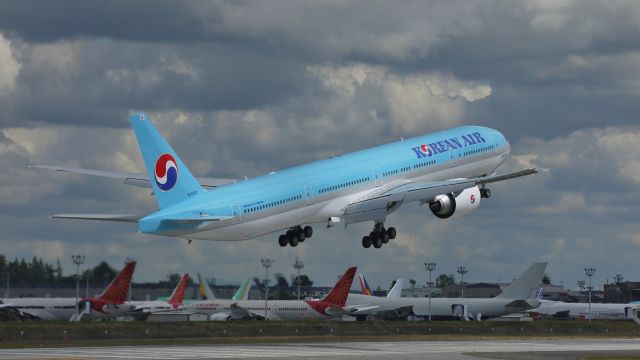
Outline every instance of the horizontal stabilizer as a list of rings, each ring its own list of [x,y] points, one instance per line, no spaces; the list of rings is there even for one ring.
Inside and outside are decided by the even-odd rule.
[[[29,165],[29,168],[46,169],[61,172],[71,173],[94,176],[113,178],[122,180],[123,184],[139,187],[148,188],[153,188],[147,174],[141,173],[134,173],[113,171],[97,170],[46,165]],[[200,177],[196,178],[203,188],[212,188],[236,182],[235,179]]]
[[[136,223],[146,215],[117,214],[58,214],[50,217],[52,218],[73,219],[86,220],[107,221],[118,222],[131,222]]]

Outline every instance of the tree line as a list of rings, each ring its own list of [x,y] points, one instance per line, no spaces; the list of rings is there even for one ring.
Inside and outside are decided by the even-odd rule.
[[[34,256],[29,262],[25,258],[9,260],[5,255],[0,254],[0,274],[2,274],[3,286],[9,278],[10,286],[20,286],[36,284],[42,284],[65,285],[75,284],[76,278],[75,274],[64,277],[60,259],[56,260],[55,264],[46,263],[43,259]],[[113,269],[109,264],[103,261],[94,267],[83,271],[81,275],[82,279],[86,281],[88,275],[90,283],[95,284],[100,284],[107,283],[115,277],[117,270]]]

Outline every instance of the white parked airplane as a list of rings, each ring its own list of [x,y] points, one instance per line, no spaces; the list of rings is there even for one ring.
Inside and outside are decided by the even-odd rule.
[[[43,320],[59,320],[63,321],[70,320],[73,316],[77,316],[76,303],[76,298],[48,298],[6,298],[1,300],[0,308],[7,307],[15,309],[21,313],[26,314],[31,317]],[[125,267],[121,270],[100,296],[93,298],[80,298],[79,308],[82,309],[87,305],[101,310],[95,314],[96,317],[107,317],[109,313],[121,309],[126,299],[127,292],[136,265],[135,261],[126,263]]]
[[[600,320],[618,320],[633,319],[633,310],[640,310],[640,304],[608,303],[591,303],[590,307],[588,303],[570,303],[558,301],[546,300],[542,299],[542,288],[538,296],[541,303],[539,307],[526,311],[533,317],[537,317],[541,316],[559,318],[585,319]]]
[[[430,310],[432,319],[436,320],[480,318],[486,318],[497,317],[538,307],[541,302],[529,295],[539,287],[546,268],[546,262],[537,262],[532,265],[517,279],[499,295],[493,298],[432,298],[430,307],[428,298],[417,298],[411,297],[395,298],[377,297],[351,293],[348,297],[347,305],[373,306],[369,309],[361,311],[356,315],[361,320],[365,319],[365,315],[369,315],[389,317],[395,313],[397,317],[403,317],[412,314],[417,317],[428,318]]]
[[[144,114],[136,114],[130,117],[148,173],[139,174],[49,166],[32,166],[82,174],[118,178],[126,184],[153,188],[159,211],[149,214],[58,214],[54,218],[63,218],[137,223],[140,233],[206,240],[244,240],[284,230],[277,240],[280,246],[296,246],[313,235],[311,225],[323,223],[330,227],[338,223],[348,224],[369,221],[374,223],[373,230],[362,238],[363,247],[380,247],[396,236],[396,228],[383,226],[388,216],[404,204],[414,202],[428,206],[429,212],[441,219],[463,216],[478,208],[481,198],[489,198],[490,194],[487,184],[536,173],[534,168],[506,174],[495,174],[495,170],[510,156],[510,144],[500,132],[486,127],[465,126],[400,141],[240,181],[205,178],[196,179]]]
[[[229,320],[252,319],[287,320],[330,319],[357,312],[363,308],[356,306],[345,306],[347,298],[357,268],[353,267],[348,269],[328,294],[320,300],[271,300],[266,303],[266,310],[264,300],[232,300],[218,299],[211,301],[202,301],[185,304],[182,310],[186,312],[202,313],[210,315],[210,320],[224,321]]]

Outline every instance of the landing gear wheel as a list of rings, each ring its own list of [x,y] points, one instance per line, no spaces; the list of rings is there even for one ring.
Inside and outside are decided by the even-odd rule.
[[[286,246],[288,243],[287,237],[284,235],[280,235],[278,239],[278,242],[281,247],[286,247]]]
[[[307,238],[306,237],[303,231],[299,230],[297,231],[296,232],[296,237],[299,243],[300,242],[305,242],[303,241]]]
[[[307,238],[311,238],[313,234],[313,230],[311,226],[305,226],[303,230],[304,234],[306,237]]]
[[[373,238],[373,244],[374,248],[381,248],[382,244],[382,238],[378,235]]]
[[[381,234],[380,233],[382,243],[385,244],[387,244],[388,243],[390,238],[389,234],[386,231]]]
[[[390,240],[391,239],[395,239],[397,234],[396,231],[397,230],[393,227],[390,227],[387,231]]]
[[[296,247],[298,245],[298,241],[297,237],[293,236],[289,239],[289,245],[292,247]]]
[[[362,239],[362,246],[365,248],[370,248],[372,244],[371,238],[368,236],[364,236]]]
[[[489,198],[491,197],[491,193],[490,189],[483,188],[481,189],[480,190],[481,198]]]
[[[294,233],[292,230],[287,230],[285,234],[288,241],[290,242],[292,238],[293,238],[295,234]]]

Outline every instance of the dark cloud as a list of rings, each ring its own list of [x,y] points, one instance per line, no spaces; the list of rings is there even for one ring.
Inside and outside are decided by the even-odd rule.
[[[640,48],[640,6],[634,2],[563,2],[435,1],[322,3],[293,1],[234,2],[218,1],[114,1],[98,2],[0,1],[0,168],[6,169],[0,175],[0,246],[10,257],[43,254],[51,261],[72,249],[86,253],[93,263],[105,259],[117,265],[128,255],[141,259],[140,279],[157,279],[176,271],[199,271],[222,281],[238,281],[261,271],[256,254],[276,258],[275,270],[288,274],[295,254],[303,257],[314,281],[329,285],[346,265],[361,265],[375,286],[385,287],[396,276],[425,279],[424,259],[437,260],[438,272],[454,273],[456,265],[468,265],[471,280],[510,279],[532,261],[549,259],[551,276],[573,286],[585,265],[597,266],[601,283],[610,274],[635,271],[640,249],[640,231],[634,217],[638,212],[640,174],[637,121]],[[534,165],[544,170],[534,177],[493,185],[494,197],[468,218],[439,222],[427,210],[411,203],[388,219],[401,231],[396,242],[378,251],[363,251],[358,243],[371,224],[317,230],[317,235],[298,249],[278,249],[274,236],[238,243],[186,242],[139,235],[133,226],[52,220],[47,215],[63,212],[145,213],[156,208],[148,190],[125,187],[115,182],[26,169],[30,162],[130,171],[144,171],[126,116],[133,111],[146,111],[195,174],[228,177],[251,176],[456,125],[472,123],[498,128],[510,139],[515,157],[504,166],[504,172]]]

